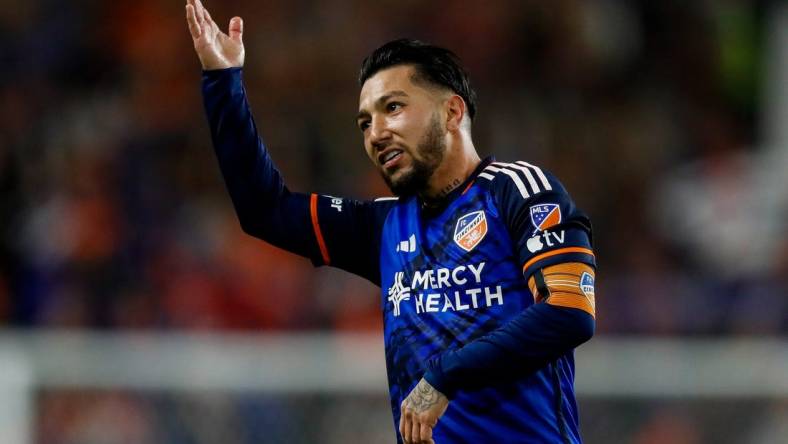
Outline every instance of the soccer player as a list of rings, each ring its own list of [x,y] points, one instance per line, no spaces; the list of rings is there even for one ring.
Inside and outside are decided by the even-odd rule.
[[[398,40],[383,45],[364,60],[360,76],[361,87],[357,120],[367,154],[397,198],[363,201],[289,191],[258,135],[242,82],[244,55],[242,19],[233,17],[227,34],[221,32],[199,0],[187,0],[186,19],[203,71],[203,99],[219,164],[243,230],[276,246],[311,259],[315,265],[331,265],[362,276],[380,286],[390,400],[399,443],[581,443],[573,385],[574,373],[573,349],[593,336],[595,325],[594,283],[595,265],[589,220],[576,207],[562,185],[549,172],[527,162],[502,163],[478,157],[470,134],[476,110],[475,95],[459,60],[450,51],[413,40]]]

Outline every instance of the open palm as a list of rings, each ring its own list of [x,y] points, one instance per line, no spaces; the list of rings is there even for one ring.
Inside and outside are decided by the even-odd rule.
[[[243,66],[245,53],[242,40],[243,22],[240,17],[233,17],[230,21],[227,35],[221,31],[218,26],[212,19],[209,13],[202,4],[200,0],[187,0],[186,9],[186,18],[196,51],[204,70],[209,70]]]

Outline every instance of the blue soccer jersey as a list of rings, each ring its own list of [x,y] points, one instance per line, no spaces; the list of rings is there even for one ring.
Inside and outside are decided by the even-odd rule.
[[[581,442],[573,385],[574,373],[573,348],[593,334],[594,299],[593,286],[595,264],[589,219],[575,207],[566,190],[553,175],[527,162],[501,163],[486,158],[466,181],[437,205],[427,206],[415,197],[361,201],[324,195],[292,193],[286,187],[259,138],[243,90],[240,68],[204,73],[205,104],[219,163],[244,230],[273,244],[312,259],[316,265],[333,265],[364,277],[380,286],[389,389],[395,429],[400,420],[400,405],[422,377],[450,398],[450,404],[432,433],[437,444],[493,442],[522,443]],[[563,264],[576,264],[576,268],[556,268]]]
[[[522,274],[558,261],[580,261],[594,265],[585,217],[579,214],[561,184],[537,167],[522,162],[509,164],[493,163],[482,167],[461,192],[439,211],[426,211],[414,197],[400,202],[390,210],[383,226],[380,262],[386,355],[391,399],[396,423],[399,419],[399,405],[426,372],[428,362],[448,350],[456,349],[485,335],[505,324],[533,304],[535,300]],[[487,374],[488,380],[471,382],[469,389],[459,389],[434,431],[436,442],[560,442],[563,422],[571,442],[579,442],[573,388],[573,361],[571,353],[560,357],[553,363],[526,377],[512,379],[501,373],[506,383],[495,380],[496,374]],[[557,412],[555,401],[560,394],[562,412]]]

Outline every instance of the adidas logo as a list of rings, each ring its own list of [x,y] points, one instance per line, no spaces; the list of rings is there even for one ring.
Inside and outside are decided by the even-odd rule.
[[[415,234],[411,234],[408,240],[404,240],[399,243],[396,248],[396,251],[399,252],[411,253],[416,251],[416,243]]]

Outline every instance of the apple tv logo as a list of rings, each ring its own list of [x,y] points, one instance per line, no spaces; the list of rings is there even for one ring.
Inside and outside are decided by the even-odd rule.
[[[541,240],[541,236],[537,235],[529,239],[526,244],[529,251],[533,253],[541,250],[545,247]]]
[[[557,233],[556,232],[546,231],[544,233],[538,234],[532,237],[526,242],[526,246],[531,253],[535,253],[545,248],[545,244],[549,247],[553,247],[564,243],[566,238],[564,230]]]

